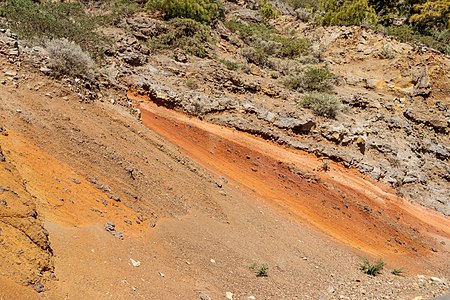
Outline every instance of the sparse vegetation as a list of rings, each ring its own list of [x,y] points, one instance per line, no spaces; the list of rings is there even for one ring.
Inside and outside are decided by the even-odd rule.
[[[403,267],[398,269],[393,269],[391,272],[392,274],[398,276],[402,276],[404,272],[404,268]]]
[[[254,271],[257,277],[267,277],[268,275],[268,273],[269,267],[267,263],[263,263],[259,264],[257,263],[253,263],[249,268]]]
[[[381,259],[376,262],[373,265],[368,259],[364,259],[363,263],[360,264],[359,268],[366,274],[373,276],[380,274],[383,269],[385,265],[385,263]]]
[[[198,84],[196,80],[192,79],[188,79],[186,82],[186,87],[191,90],[196,90],[198,88]]]
[[[168,22],[169,30],[165,33],[151,40],[151,46],[154,48],[180,48],[184,50],[188,53],[200,57],[206,57],[206,46],[209,39],[209,28],[203,24],[191,19],[173,19]]]
[[[91,80],[94,78],[94,63],[88,54],[84,52],[79,45],[69,41],[66,39],[56,39],[46,42],[46,48],[49,54],[50,61],[49,62],[49,66],[52,70],[53,74],[58,77],[64,75],[68,75],[78,77],[82,77]]]
[[[328,160],[324,160],[321,165],[321,169],[325,172],[329,170],[330,169],[329,165],[329,161]]]
[[[244,57],[250,62],[260,66],[267,66],[267,64],[269,57],[294,58],[310,53],[311,42],[306,38],[288,37],[281,34],[274,29],[265,24],[248,24],[235,20],[225,22],[225,25],[232,31],[238,34],[249,47],[254,49],[252,50],[246,49],[243,53]]]
[[[106,40],[95,31],[99,21],[94,17],[87,14],[83,5],[79,2],[56,2],[46,1],[41,3],[30,0],[3,0],[0,6],[0,16],[6,19],[9,25],[21,38],[34,41],[40,41],[43,39],[67,39],[81,46],[83,50],[92,53],[98,53],[100,47]]]
[[[116,25],[125,17],[129,16],[140,9],[139,5],[135,1],[131,0],[114,0],[110,1],[106,0],[103,0],[104,4],[106,10],[109,10],[109,13],[101,17],[100,19],[103,24],[107,24]]]
[[[395,58],[395,54],[389,46],[385,45],[380,52],[380,57],[383,58],[387,59],[391,59]]]
[[[335,77],[328,69],[320,67],[309,67],[305,70],[299,74],[289,76],[285,79],[284,83],[286,87],[297,90],[302,91],[317,91],[324,92],[332,90],[332,82]]]
[[[227,67],[227,69],[232,70],[236,70],[240,67],[239,66],[236,62],[224,59],[223,59],[219,61],[221,62],[221,63]]]
[[[335,117],[339,111],[341,106],[341,103],[336,96],[330,94],[324,93],[313,92],[305,96],[300,100],[299,104],[304,107],[312,110],[318,115],[330,117]]]
[[[377,16],[375,11],[369,4],[367,0],[359,0],[355,1],[351,0],[338,1],[332,0],[321,0],[319,6],[320,14],[318,17],[319,22],[324,25],[371,25],[377,23]]]
[[[268,55],[262,50],[260,48],[246,47],[241,50],[241,55],[248,61],[246,62],[252,63],[259,66],[266,66],[268,61]]]
[[[193,19],[198,22],[205,23],[210,23],[224,14],[224,9],[222,3],[218,0],[149,0],[146,5],[146,8],[151,11],[160,11],[164,13],[166,19],[183,18]]]
[[[280,12],[275,8],[269,0],[261,0],[260,2],[260,6],[259,11],[265,20],[274,19],[280,16]]]

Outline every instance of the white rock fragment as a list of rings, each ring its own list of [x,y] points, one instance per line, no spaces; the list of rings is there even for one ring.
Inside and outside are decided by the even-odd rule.
[[[140,261],[133,260],[135,259],[130,258],[130,263],[131,261],[132,266],[137,267],[138,267],[142,264],[141,263]]]

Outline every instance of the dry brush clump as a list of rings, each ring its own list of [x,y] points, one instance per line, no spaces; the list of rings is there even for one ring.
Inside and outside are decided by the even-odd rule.
[[[334,118],[340,110],[342,104],[339,99],[335,96],[331,94],[317,92],[313,92],[306,95],[298,102],[302,106],[311,109],[314,113],[318,115],[323,116]]]
[[[93,80],[95,78],[94,67],[94,63],[89,54],[83,51],[79,45],[66,39],[54,39],[46,42],[46,49],[49,55],[49,60],[48,67],[52,69],[53,74],[58,77],[66,75],[77,77],[82,77],[89,80]]]

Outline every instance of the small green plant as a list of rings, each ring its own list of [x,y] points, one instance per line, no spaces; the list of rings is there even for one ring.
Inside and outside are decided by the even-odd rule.
[[[271,37],[274,41],[279,43],[279,47],[276,54],[278,57],[287,58],[294,58],[302,56],[308,54],[310,51],[311,46],[311,42],[306,38],[302,38],[288,37],[280,35]]]
[[[232,70],[236,70],[240,67],[239,66],[236,62],[224,59],[223,59],[219,61],[221,62],[221,63],[227,67],[227,69]]]
[[[218,0],[149,0],[146,5],[146,8],[151,11],[160,11],[164,13],[166,19],[183,18],[187,18],[195,20],[202,23],[210,23],[216,19],[224,15],[224,9],[222,3]]]
[[[332,86],[332,82],[335,78],[334,74],[329,71],[328,69],[319,67],[310,67],[301,73],[296,75],[290,76],[284,81],[285,86],[289,88],[301,91],[316,91],[325,92],[331,90]]]
[[[385,265],[385,263],[381,259],[376,262],[373,264],[366,258],[359,266],[360,270],[361,270],[366,274],[373,276],[380,274],[383,269]]]
[[[192,79],[188,79],[186,82],[186,87],[191,90],[194,90],[198,89],[198,85],[197,81],[196,81]]]
[[[325,172],[329,170],[330,169],[329,162],[328,160],[324,160],[321,165],[321,169]]]
[[[269,267],[267,263],[263,263],[259,264],[257,263],[253,263],[249,268],[254,271],[257,277],[267,277],[268,275],[268,273]]]
[[[265,20],[274,19],[280,16],[280,12],[275,8],[269,0],[261,0],[260,2],[260,6],[259,11]]]
[[[172,49],[176,48],[180,48],[184,50],[188,53],[202,58],[206,56],[206,46],[209,39],[209,28],[205,25],[191,19],[171,19],[168,23],[169,28],[166,33],[152,39],[151,43],[152,47],[161,49],[168,48]]]
[[[389,46],[385,45],[381,50],[380,53],[380,57],[382,58],[389,59],[393,59],[395,58],[395,54],[391,48]]]
[[[334,95],[323,93],[314,92],[309,94],[308,94],[303,97],[299,104],[304,107],[312,110],[318,115],[325,116],[333,118],[336,116],[339,111],[341,106],[341,102]]]
[[[404,268],[402,267],[398,269],[395,268],[390,272],[394,275],[398,276],[402,276],[404,272]]]
[[[270,74],[271,78],[275,79],[279,78],[280,75],[279,72],[275,71],[272,71]]]

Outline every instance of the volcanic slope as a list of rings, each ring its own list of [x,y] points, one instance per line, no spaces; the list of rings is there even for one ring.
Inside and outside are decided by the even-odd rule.
[[[430,297],[447,292],[449,229],[448,219],[437,213],[406,203],[385,186],[363,178],[357,173],[332,164],[328,172],[321,170],[321,161],[303,153],[293,152],[260,140],[142,103],[142,123],[120,106],[109,101],[85,103],[62,82],[53,81],[25,66],[13,65],[2,59],[0,78],[6,82],[0,90],[0,144],[2,151],[1,186],[18,194],[23,203],[27,198],[37,213],[36,226],[44,226],[42,238],[48,234],[49,247],[41,247],[46,259],[51,256],[51,267],[42,269],[29,263],[33,276],[21,281],[10,267],[2,268],[2,288],[0,294],[4,299],[17,299],[17,294],[39,299],[187,299],[224,298],[227,292],[233,293],[236,300],[252,295],[259,299],[295,299],[347,297],[351,299],[407,299],[417,296]],[[0,256],[2,265],[14,255],[24,260],[35,244],[19,241],[11,246],[4,242],[12,238],[6,230],[2,230],[2,244],[9,252]],[[364,257],[374,260],[381,258],[388,263],[385,271],[378,277],[365,276],[357,267]],[[257,277],[249,265],[268,263],[268,277]],[[111,221],[123,239],[114,236],[103,227]],[[389,270],[406,267],[406,277],[393,276]],[[110,97],[121,97],[120,93],[110,90]],[[2,225],[8,216],[2,213]]]

